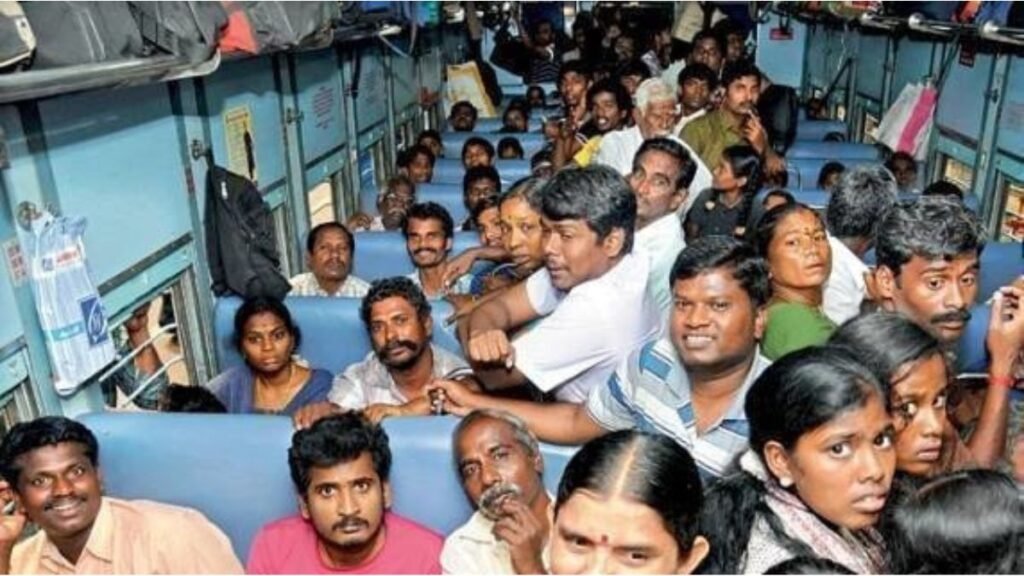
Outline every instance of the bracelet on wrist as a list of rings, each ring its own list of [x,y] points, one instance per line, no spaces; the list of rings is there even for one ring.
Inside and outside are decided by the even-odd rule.
[[[987,381],[990,386],[997,386],[1006,389],[1013,389],[1015,386],[1015,380],[1012,376],[1006,375],[988,375]]]

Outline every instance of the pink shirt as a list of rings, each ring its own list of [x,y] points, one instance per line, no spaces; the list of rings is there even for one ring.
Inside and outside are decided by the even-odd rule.
[[[246,568],[248,574],[441,574],[439,558],[444,541],[440,535],[414,522],[388,512],[385,516],[386,537],[384,546],[379,553],[364,564],[347,570],[336,570],[325,565],[321,558],[317,540],[318,536],[312,523],[297,515],[273,522],[260,529],[253,542]]]

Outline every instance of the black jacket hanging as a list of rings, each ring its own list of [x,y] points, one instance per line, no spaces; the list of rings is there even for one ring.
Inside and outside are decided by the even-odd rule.
[[[231,293],[247,298],[262,296],[283,299],[290,289],[290,284],[279,270],[279,255],[276,247],[272,214],[255,185],[243,177],[211,164],[207,177],[206,192],[205,227],[207,252],[213,291],[219,296]]]

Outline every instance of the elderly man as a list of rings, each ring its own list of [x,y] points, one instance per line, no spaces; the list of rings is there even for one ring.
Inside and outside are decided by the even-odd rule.
[[[495,410],[478,410],[467,415],[452,434],[455,463],[468,499],[476,510],[468,521],[446,539],[441,555],[442,570],[448,574],[541,574],[547,572],[541,555],[549,533],[548,509],[552,501],[543,484],[543,462],[537,441],[524,422],[509,413]]]
[[[636,106],[633,111],[635,126],[611,132],[604,136],[596,153],[591,163],[609,165],[624,176],[630,175],[633,168],[632,162],[644,141],[653,138],[670,136],[677,121],[677,92],[669,85],[659,79],[648,79],[641,84],[636,93]],[[688,153],[697,161],[697,169],[692,188],[697,192],[711,186],[712,176],[706,165],[699,160],[699,155],[684,143]]]

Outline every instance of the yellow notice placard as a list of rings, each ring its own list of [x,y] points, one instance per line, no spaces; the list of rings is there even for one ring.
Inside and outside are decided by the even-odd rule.
[[[255,152],[255,137],[251,111],[248,105],[243,105],[226,110],[223,115],[224,127],[228,160],[228,169],[233,172],[247,177],[255,183],[258,179]]]

